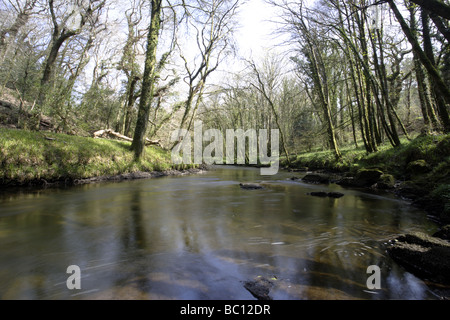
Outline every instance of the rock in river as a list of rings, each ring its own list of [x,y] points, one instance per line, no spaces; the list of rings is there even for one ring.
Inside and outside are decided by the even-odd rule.
[[[253,281],[248,281],[244,282],[244,288],[248,290],[253,296],[259,300],[272,300],[272,297],[269,295],[270,291],[274,285],[274,282],[264,277],[259,276]]]
[[[263,186],[261,184],[255,183],[240,183],[240,187],[243,189],[250,190],[263,189]]]
[[[391,241],[387,251],[391,257],[406,269],[417,276],[430,281],[445,284],[450,284],[450,242],[437,237],[430,236],[424,233],[418,232],[414,232],[408,234],[402,235]]]
[[[328,175],[322,174],[306,174],[302,179],[302,181],[309,183],[320,184],[327,184],[330,182],[330,178]]]

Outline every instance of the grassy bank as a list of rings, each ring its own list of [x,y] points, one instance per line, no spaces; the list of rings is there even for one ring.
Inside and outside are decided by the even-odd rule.
[[[130,149],[130,143],[112,140],[88,138],[45,132],[37,132],[0,128],[0,185],[21,185],[60,181],[67,181],[102,176],[116,175],[141,171],[146,172],[168,170],[172,168],[170,152],[155,146],[146,147],[144,157],[138,162],[133,161],[133,154]]]
[[[389,174],[396,183],[396,187],[399,193],[406,194],[416,202],[438,214],[443,220],[450,221],[450,135],[432,135],[430,136],[420,136],[410,141],[404,139],[401,146],[393,149],[389,144],[381,145],[376,153],[367,154],[363,147],[355,149],[354,145],[342,148],[342,159],[337,161],[331,151],[325,151],[300,154],[291,158],[291,169],[308,168],[308,170],[326,170],[356,177],[361,170],[374,169],[381,171],[385,177]],[[286,165],[285,159],[281,165]]]

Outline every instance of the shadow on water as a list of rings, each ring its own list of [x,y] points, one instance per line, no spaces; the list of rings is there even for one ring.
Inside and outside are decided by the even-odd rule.
[[[274,286],[270,294],[276,299],[432,299],[436,298],[425,283],[406,272],[386,256],[383,243],[393,235],[410,230],[429,231],[436,227],[423,214],[403,202],[391,198],[342,189],[334,185],[325,186],[307,185],[290,181],[288,173],[281,173],[275,177],[261,177],[257,168],[219,168],[204,175],[111,183],[48,191],[28,196],[1,197],[0,202],[0,299],[255,299],[244,287],[242,282],[261,277],[272,279]],[[74,292],[66,288],[66,267],[73,264],[80,265],[82,290]],[[380,266],[382,273],[382,290],[367,289],[367,267],[374,264]],[[342,191],[346,195],[338,200],[312,197],[306,194],[317,189]],[[265,189],[249,191],[239,189],[239,182],[264,182]]]

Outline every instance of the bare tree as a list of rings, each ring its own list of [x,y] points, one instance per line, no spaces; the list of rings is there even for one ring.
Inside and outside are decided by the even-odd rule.
[[[16,38],[21,28],[26,25],[37,4],[37,0],[26,0],[22,3],[21,1],[15,1],[7,0],[9,6],[15,10],[16,16],[13,23],[9,26],[1,30],[0,31],[0,63],[2,63],[10,45]]]
[[[290,161],[289,154],[286,143],[285,135],[283,131],[282,126],[280,122],[279,112],[279,108],[276,104],[275,96],[277,87],[282,84],[279,79],[281,75],[281,65],[282,61],[280,60],[277,61],[275,57],[272,57],[266,64],[265,72],[261,72],[260,70],[253,61],[248,62],[257,83],[251,82],[251,85],[262,95],[269,105],[271,110],[274,117],[275,123],[280,132],[281,145],[286,156],[287,161],[290,166]]]
[[[58,11],[62,9],[68,9],[61,3],[55,3],[55,0],[48,0],[48,6],[50,13],[53,26],[52,34],[50,43],[48,47],[48,55],[44,64],[43,73],[40,83],[40,88],[38,98],[38,118],[40,118],[40,113],[42,108],[45,103],[47,93],[49,89],[48,86],[50,82],[57,57],[61,48],[66,41],[72,37],[81,33],[86,24],[95,25],[99,20],[100,13],[106,2],[105,0],[79,0],[72,6],[68,13],[62,15],[62,17],[58,15]],[[39,120],[36,127],[39,128]]]
[[[123,133],[124,135],[129,136],[131,129],[132,111],[139,94],[136,89],[138,86],[142,76],[137,59],[137,47],[141,39],[145,37],[145,30],[140,30],[139,27],[144,16],[142,11],[145,3],[139,0],[133,0],[131,4],[131,8],[127,9],[125,13],[127,24],[127,38],[122,50],[122,56],[119,64],[118,69],[125,73],[127,85],[125,95],[125,102],[122,114],[122,121],[120,122],[118,131]]]
[[[197,18],[189,20],[189,24],[195,31],[195,42],[197,47],[199,58],[194,60],[191,65],[189,60],[179,45],[181,59],[183,60],[186,74],[184,80],[188,87],[188,93],[185,104],[185,110],[179,127],[183,128],[190,117],[187,127],[188,132],[191,127],[202,98],[204,92],[207,79],[211,73],[216,70],[229,49],[231,37],[234,30],[233,21],[239,2],[235,0],[218,0],[210,1],[198,0],[198,8],[191,15],[197,15]]]
[[[317,19],[305,17],[305,13],[302,0],[295,9],[288,4],[283,6],[287,15],[285,19],[290,28],[292,35],[301,46],[300,51],[305,60],[305,67],[304,72],[311,78],[315,95],[322,110],[324,122],[326,125],[327,135],[330,147],[334,152],[336,159],[341,159],[341,153],[337,144],[335,128],[332,118],[329,80],[324,55],[326,55],[326,45],[320,43],[319,31],[314,23]],[[316,101],[312,99],[313,104]]]

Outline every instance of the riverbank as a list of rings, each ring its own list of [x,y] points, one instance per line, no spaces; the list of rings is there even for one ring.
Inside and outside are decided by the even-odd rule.
[[[362,146],[355,150],[354,146],[342,150],[342,159],[338,161],[334,158],[334,154],[330,151],[315,152],[301,154],[290,158],[291,166],[287,165],[286,159],[282,159],[281,165],[292,171],[326,171],[339,176],[333,181],[345,187],[355,188],[371,188],[387,190],[393,192],[402,198],[407,199],[436,217],[443,224],[450,224],[450,135],[435,135],[431,136],[420,136],[410,141],[404,141],[400,147],[394,149],[388,145],[381,145],[379,152],[367,154]]]
[[[158,146],[147,146],[141,161],[135,162],[128,142],[104,139],[98,139],[45,132],[32,132],[14,129],[0,128],[0,187],[49,186],[73,185],[107,181],[115,181],[148,178],[171,175],[178,175],[198,172],[202,169],[191,166],[173,166],[170,152]]]

